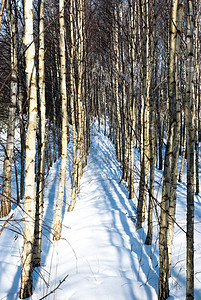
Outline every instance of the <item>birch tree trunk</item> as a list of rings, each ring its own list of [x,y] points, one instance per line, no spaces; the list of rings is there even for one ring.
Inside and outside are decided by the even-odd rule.
[[[17,56],[16,45],[15,24],[12,9],[10,1],[7,6],[7,14],[10,26],[11,46],[11,70],[12,74],[11,76],[10,91],[11,89],[10,95],[9,116],[8,116],[7,139],[4,161],[3,172],[3,180],[2,195],[0,213],[0,218],[8,215],[11,209],[11,182],[12,162],[13,150],[14,146],[15,126],[15,112],[16,108],[17,86]]]
[[[181,100],[180,85],[179,66],[180,46],[182,28],[183,6],[183,0],[178,0],[178,3],[176,15],[176,26],[177,32],[176,37],[175,69],[175,75],[174,75],[176,83],[175,90],[175,96],[172,95],[172,92],[170,93],[171,97],[171,107],[172,111],[171,112],[174,126],[173,133],[172,159],[171,172],[171,191],[169,203],[168,231],[167,232],[168,255],[169,267],[169,275],[170,277],[171,267],[172,249],[175,214],[176,204],[177,177],[178,167],[179,146],[180,126],[180,115],[181,104],[180,106]]]
[[[78,46],[78,76],[77,98],[77,112],[78,126],[78,130],[77,137],[78,135],[77,148],[77,190],[79,194],[80,192],[80,182],[82,174],[82,151],[83,147],[82,140],[82,135],[83,131],[82,124],[82,86],[83,66],[83,0],[79,0],[78,3],[78,9],[77,26]],[[69,207],[69,211],[72,210],[70,205]]]
[[[126,139],[127,141],[126,132],[126,128],[125,124],[126,120],[125,118],[126,114],[126,94],[125,69],[125,57],[124,52],[125,54],[124,48],[125,48],[123,36],[123,16],[124,4],[122,1],[119,6],[119,18],[118,22],[120,27],[119,30],[119,36],[120,44],[119,51],[120,61],[119,68],[120,76],[121,96],[120,106],[121,106],[120,110],[121,118],[121,157],[122,175],[122,179],[125,173],[125,169],[127,169],[127,159],[125,155],[126,151]]]
[[[168,78],[168,86],[169,108],[169,117],[167,137],[167,142],[165,156],[163,178],[163,185],[161,207],[160,225],[159,236],[159,253],[160,257],[159,272],[159,284],[158,299],[167,299],[169,295],[169,285],[168,281],[170,272],[169,273],[168,232],[168,217],[170,205],[170,201],[174,201],[171,198],[172,194],[171,193],[173,188],[172,175],[177,177],[177,174],[171,174],[172,168],[176,162],[175,160],[173,164],[173,149],[176,153],[177,149],[174,144],[174,150],[173,147],[173,138],[177,138],[176,134],[174,135],[175,126],[177,126],[177,113],[175,117],[176,107],[176,97],[175,74],[175,61],[176,39],[177,30],[176,29],[176,20],[177,12],[178,0],[171,0],[170,27],[170,32],[169,55]],[[175,205],[171,203],[171,206]]]
[[[186,92],[185,115],[186,122],[187,142],[187,233],[186,237],[187,241],[186,256],[186,299],[190,300],[194,299],[194,168],[195,164],[194,159],[194,143],[193,108],[194,105],[193,100],[193,85],[194,63],[193,35],[193,30],[194,26],[193,21],[193,1],[188,0],[187,5],[187,50],[186,73]]]
[[[119,33],[118,17],[119,11],[118,5],[120,4],[116,2],[119,2],[115,0],[114,11],[114,34],[113,32],[114,38],[114,53],[115,57],[114,68],[114,89],[115,93],[116,111],[116,138],[115,140],[116,150],[117,159],[120,163],[121,159],[121,155],[120,136],[120,128],[121,122],[120,109],[119,90]]]
[[[136,5],[136,3],[134,7],[134,3],[129,1],[129,14],[131,31],[130,34],[131,38],[129,50],[130,54],[130,61],[131,67],[130,78],[130,89],[129,110],[129,115],[131,120],[130,133],[130,141],[128,145],[129,149],[129,167],[128,176],[129,180],[128,184],[129,188],[129,199],[133,199],[134,197],[134,140],[135,134],[134,136],[135,124],[135,108],[134,89],[134,85],[135,63],[135,47],[136,25],[136,14],[135,16]]]
[[[83,111],[84,104],[82,100],[83,94],[83,59],[84,55],[83,24],[83,0],[79,0],[76,5],[74,1],[74,9],[73,6],[73,1],[70,5],[70,15],[71,37],[71,68],[73,68],[73,57],[77,53],[76,57],[77,61],[77,86],[74,90],[75,84],[73,81],[73,69],[71,69],[70,79],[71,81],[71,112],[73,131],[73,187],[71,201],[67,211],[72,211],[74,207],[76,200],[76,186],[77,188],[77,192],[80,193],[80,182],[83,170],[84,141],[83,135],[84,129],[84,109]],[[75,97],[77,101],[76,106],[77,118],[75,118],[75,111],[72,97]],[[75,26],[75,35],[76,37],[74,42],[73,30],[74,32],[73,23]],[[76,141],[76,122],[77,120],[77,143]],[[77,15],[73,13],[73,9],[76,10],[77,8]],[[77,48],[75,48],[75,40],[77,43]],[[73,15],[74,16],[74,24],[73,22]],[[78,145],[76,149],[76,144]],[[77,94],[74,93],[77,92]]]
[[[186,154],[186,125],[185,123],[187,122],[184,122],[184,127],[183,131],[184,129],[183,136],[183,151],[182,156],[181,167],[180,169],[178,182],[182,182],[182,176],[184,167],[184,163]]]
[[[154,184],[155,162],[155,143],[156,145],[155,136],[155,124],[155,98],[153,94],[153,91],[150,90],[150,86],[153,85],[152,79],[153,69],[154,57],[155,31],[156,23],[155,0],[154,0],[152,10],[153,26],[152,31],[150,37],[150,61],[148,69],[149,74],[148,78],[149,78],[148,84],[147,91],[150,104],[149,134],[150,154],[150,188],[149,197],[148,218],[148,229],[147,236],[145,242],[145,244],[151,245],[152,241],[152,233],[153,229],[152,222],[153,206]]]
[[[21,166],[20,179],[20,198],[23,199],[24,197],[24,196],[25,188],[24,190],[25,184],[25,147],[26,141],[25,143],[26,138],[25,127],[25,122],[23,116],[23,97],[22,86],[20,83],[19,86],[18,101],[20,113],[20,139],[21,145],[20,162]]]
[[[61,79],[61,83],[60,87],[62,100],[62,148],[61,159],[60,174],[59,189],[57,197],[55,214],[54,219],[54,228],[53,239],[57,241],[61,238],[61,231],[62,209],[64,196],[65,182],[66,167],[67,159],[67,102],[66,79],[66,67],[65,44],[65,36],[64,13],[64,0],[59,0],[59,8],[60,16],[59,14],[60,34],[59,43],[60,51]]]
[[[29,112],[27,133],[26,142],[26,151],[25,174],[25,194],[24,207],[25,213],[24,244],[22,258],[21,289],[20,287],[20,298],[23,299],[31,296],[33,292],[33,287],[32,272],[34,235],[35,215],[35,203],[36,205],[35,196],[35,166],[36,144],[37,115],[37,96],[36,79],[35,56],[35,45],[33,39],[33,10],[32,1],[24,0],[24,14],[25,24],[24,37],[24,41],[26,48],[25,56],[26,62],[26,72],[27,92],[29,104]]]
[[[199,195],[199,149],[198,132],[198,98],[196,95],[195,102],[195,170],[196,176],[195,174],[196,183],[195,194],[198,195]],[[196,89],[196,86],[195,87]]]
[[[160,171],[161,170],[163,169],[163,157],[162,152],[163,140],[163,122],[161,125],[161,116],[159,104],[159,100],[157,96],[156,103],[157,118],[158,132],[158,148],[159,148],[158,150],[159,154],[158,152],[159,166],[158,165]],[[162,99],[162,94],[161,97]]]
[[[73,4],[72,0],[70,0],[70,27],[71,39],[70,60],[70,77],[71,93],[70,97],[71,115],[72,126],[73,144],[73,160],[72,181],[72,188],[71,203],[68,209],[70,211],[72,206],[72,208],[73,208],[76,202],[76,197],[77,177],[77,143],[76,134],[75,113],[75,105],[74,101],[75,93],[75,83],[73,75],[73,66],[75,49],[73,48],[75,47],[74,42],[74,36],[73,15]]]
[[[143,33],[142,31],[143,37],[142,62],[143,77],[142,80],[142,92],[143,104],[144,104],[142,113],[141,126],[143,130],[143,141],[141,151],[141,161],[139,191],[139,196],[137,210],[137,219],[136,228],[137,230],[141,228],[143,223],[145,219],[145,210],[147,190],[147,180],[149,165],[149,95],[151,79],[149,69],[150,65],[149,64],[149,31],[148,8],[148,0],[144,0],[142,3],[142,11]]]
[[[36,210],[35,233],[35,240],[33,254],[33,262],[34,266],[40,266],[41,247],[42,237],[43,210],[43,192],[44,188],[45,166],[45,130],[46,122],[45,91],[45,81],[44,58],[45,60],[44,53],[44,4],[43,0],[40,0],[39,3],[40,16],[39,25],[39,81],[38,83],[39,87],[40,114],[40,142],[41,146],[40,153],[41,151],[40,160],[40,165],[39,183],[38,192],[36,200]]]
[[[196,1],[196,5],[197,17],[195,23],[195,65],[196,69],[194,74],[195,80],[194,86],[195,102],[195,153],[196,151],[195,163],[196,169],[195,167],[196,173],[196,185],[195,194],[198,195],[199,193],[199,105],[200,89],[199,85],[200,85],[199,80],[199,76],[200,72],[199,67],[200,60],[199,62],[200,57],[199,46],[199,32],[200,24],[199,26],[200,15],[199,13],[201,4]]]

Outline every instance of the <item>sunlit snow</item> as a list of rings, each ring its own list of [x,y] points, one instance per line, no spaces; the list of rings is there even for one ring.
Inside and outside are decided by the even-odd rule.
[[[99,131],[94,123],[91,134],[91,146],[87,165],[84,170],[81,182],[81,192],[77,197],[77,201],[73,212],[67,212],[71,194],[72,143],[69,143],[68,162],[66,176],[66,184],[63,211],[62,236],[60,242],[52,242],[52,229],[55,203],[58,190],[60,159],[53,165],[46,180],[46,185],[44,193],[44,223],[42,247],[42,267],[34,269],[34,293],[30,299],[38,300],[55,289],[62,280],[68,275],[66,279],[55,292],[49,295],[46,299],[71,300],[104,300],[108,299],[123,300],[144,300],[157,299],[158,285],[158,224],[156,215],[154,213],[154,235],[152,247],[144,244],[146,236],[147,225],[142,229],[135,231],[135,224],[137,199],[129,200],[127,185],[121,180],[122,174],[120,165],[116,159],[114,146],[110,140]],[[18,207],[13,209],[14,216],[4,229],[0,237],[0,299],[18,299],[20,284],[22,245],[23,247],[23,203]],[[175,224],[172,269],[172,276],[170,280],[170,299],[185,299],[185,233]],[[200,195],[195,197],[195,299],[201,299],[201,199]],[[186,196],[185,169],[182,183],[178,183],[177,208],[177,222],[185,231],[186,227]],[[155,195],[159,201],[161,194],[162,172],[155,168]],[[135,189],[137,197],[138,191],[137,173]],[[0,227],[8,217],[7,217],[0,220]],[[136,161],[139,156],[136,149]],[[15,196],[15,186],[13,184],[13,191]],[[0,168],[2,169],[2,157]]]

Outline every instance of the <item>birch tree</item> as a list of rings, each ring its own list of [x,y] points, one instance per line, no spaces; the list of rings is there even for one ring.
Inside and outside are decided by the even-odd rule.
[[[142,104],[141,111],[141,120],[142,140],[140,152],[141,160],[140,174],[139,193],[138,203],[137,210],[137,218],[136,229],[140,229],[145,219],[145,209],[147,189],[147,180],[149,165],[149,95],[151,79],[149,69],[149,31],[148,8],[148,0],[144,0],[142,3],[142,10],[141,15],[143,27],[142,25],[142,87],[142,93],[141,100]]]
[[[129,1],[129,16],[130,26],[131,30],[130,35],[131,38],[129,47],[130,65],[131,65],[130,70],[131,70],[129,78],[130,80],[130,93],[129,110],[128,115],[130,116],[131,120],[130,138],[129,149],[129,172],[128,170],[129,176],[129,198],[132,199],[134,198],[134,139],[135,117],[135,103],[134,94],[135,72],[135,54],[136,22],[136,2],[134,5],[133,1]]]
[[[42,235],[43,210],[43,191],[44,187],[45,165],[45,137],[46,115],[45,90],[45,72],[44,67],[45,69],[44,62],[45,59],[44,54],[44,1],[40,0],[39,3],[39,76],[38,80],[39,90],[40,112],[40,149],[39,172],[39,176],[38,191],[36,205],[36,212],[35,233],[34,256],[34,266],[39,266],[40,264],[41,247]]]
[[[170,24],[170,31],[169,54],[168,78],[168,82],[169,110],[169,118],[168,127],[167,142],[165,154],[164,168],[163,175],[163,184],[161,206],[160,226],[159,235],[159,253],[160,257],[159,264],[159,284],[158,299],[167,299],[169,295],[169,285],[168,281],[169,277],[168,237],[168,215],[169,213],[170,201],[174,201],[170,204],[174,207],[174,202],[177,199],[171,199],[172,193],[171,195],[172,188],[175,192],[171,176],[171,168],[174,168],[173,157],[173,138],[175,123],[177,124],[177,114],[175,117],[176,108],[175,75],[175,59],[176,37],[177,32],[176,27],[176,20],[178,0],[173,0],[171,1]],[[172,174],[173,176],[177,176],[177,172],[176,174]],[[175,146],[175,152],[177,149]],[[174,136],[177,138],[177,135]]]
[[[181,166],[179,174],[179,178],[178,181],[181,182],[182,182],[182,176],[184,167],[184,163],[186,154],[186,125],[185,123],[187,122],[184,122],[184,127],[183,131],[184,129],[183,137],[184,135],[183,142],[183,150],[182,157]]]
[[[70,3],[70,9],[71,43],[71,64],[70,68],[71,94],[71,112],[73,131],[73,185],[72,196],[68,211],[72,211],[74,207],[76,200],[76,187],[79,194],[80,192],[80,182],[82,174],[83,165],[84,147],[84,136],[83,138],[84,130],[84,118],[83,109],[84,105],[83,96],[83,78],[84,64],[83,60],[84,56],[84,47],[83,24],[83,0],[78,0],[80,1]],[[76,59],[77,66],[77,80],[74,81],[73,74],[76,74],[76,71],[73,72],[73,60]],[[76,141],[75,110],[76,106],[77,119],[77,142]],[[73,97],[76,101],[74,106]],[[72,12],[77,10],[77,14]],[[74,29],[75,31],[75,41],[74,38]],[[76,148],[76,143],[78,144]],[[74,45],[77,44],[77,47]]]
[[[77,26],[77,35],[78,39],[77,58],[78,76],[77,81],[78,79],[77,90],[77,118],[78,122],[77,143],[77,186],[78,194],[80,191],[80,182],[82,174],[82,161],[83,143],[82,134],[83,136],[82,119],[82,89],[83,67],[83,49],[84,51],[83,44],[83,0],[78,0],[78,5]],[[70,211],[70,206],[69,209]]]
[[[196,153],[195,158],[196,174],[195,179],[196,177],[195,192],[197,196],[199,193],[199,112],[200,92],[200,72],[199,68],[200,60],[200,44],[199,40],[200,20],[200,9],[201,5],[200,1],[196,1],[196,6],[195,6],[197,13],[197,15],[195,21],[195,64],[194,81],[194,85],[195,105],[195,151]]]
[[[185,113],[186,126],[187,138],[187,229],[186,240],[187,244],[186,253],[186,299],[190,300],[194,299],[194,165],[195,167],[194,158],[194,138],[193,113],[194,109],[193,96],[193,85],[194,63],[193,33],[194,28],[193,17],[193,1],[189,0],[187,2],[187,50],[186,73],[186,90]]]
[[[36,205],[35,196],[35,166],[36,144],[37,115],[37,96],[36,79],[35,56],[35,45],[33,39],[33,10],[32,1],[24,0],[24,19],[25,23],[24,34],[24,41],[26,48],[25,56],[26,62],[26,73],[27,93],[29,104],[28,124],[26,142],[26,152],[25,175],[25,190],[24,207],[25,213],[24,244],[22,256],[22,268],[21,279],[20,298],[23,299],[31,296],[33,292],[33,282],[32,278],[33,258],[34,233],[35,217],[35,203]]]
[[[7,6],[7,14],[9,22],[10,35],[11,47],[11,70],[10,95],[10,100],[8,120],[7,133],[7,140],[5,152],[3,171],[3,182],[2,195],[0,213],[0,218],[8,215],[11,209],[11,180],[12,164],[13,158],[12,160],[14,144],[15,128],[15,113],[16,109],[17,91],[17,57],[16,40],[16,36],[15,31],[16,33],[15,22],[11,2],[8,1]]]
[[[175,86],[173,92],[169,93],[171,96],[171,113],[173,122],[172,153],[171,176],[171,190],[169,202],[169,211],[168,224],[167,237],[168,251],[169,273],[170,277],[171,267],[172,249],[173,239],[174,223],[175,217],[176,203],[177,177],[178,167],[179,145],[180,127],[180,123],[181,95],[180,91],[181,89],[179,71],[179,59],[181,52],[180,46],[181,42],[182,23],[183,11],[183,0],[178,0],[175,23],[176,25],[175,50],[175,60],[174,65],[175,63],[174,78]],[[169,86],[169,91],[171,88],[173,86],[172,82],[170,82],[171,86]]]
[[[114,56],[114,60],[113,71],[114,69],[113,83],[115,99],[116,107],[115,111],[116,113],[116,135],[115,139],[116,151],[117,159],[120,163],[121,159],[120,131],[121,121],[120,111],[119,86],[119,28],[118,23],[119,5],[119,0],[114,0],[113,7],[114,16],[114,20],[113,29],[114,27],[113,36],[113,42]]]
[[[71,200],[72,206],[73,208],[76,202],[76,198],[77,178],[77,142],[76,133],[75,112],[75,102],[74,104],[75,98],[75,93],[76,95],[75,87],[74,70],[73,66],[74,60],[75,51],[74,34],[74,21],[73,6],[73,2],[74,1],[70,0],[70,32],[71,36],[70,61],[70,82],[71,92],[70,98],[71,116],[72,127],[73,141],[73,162],[72,179],[73,183],[72,184],[72,191]]]
[[[149,99],[150,108],[149,125],[150,123],[149,130],[149,137],[150,151],[149,149],[150,155],[150,184],[149,197],[148,218],[148,230],[146,239],[145,244],[149,244],[149,246],[152,242],[152,234],[153,228],[152,223],[153,205],[154,185],[155,163],[155,129],[154,131],[155,125],[155,98],[153,94],[153,82],[152,75],[153,71],[154,55],[155,46],[156,18],[156,5],[155,0],[154,0],[152,10],[152,14],[151,14],[153,22],[153,26],[152,31],[150,34],[150,61],[148,69],[148,78],[147,87],[148,91],[147,91]]]
[[[61,231],[62,209],[64,196],[65,182],[66,167],[67,159],[67,102],[66,79],[66,66],[65,43],[65,36],[64,13],[64,0],[59,0],[59,13],[60,35],[59,41],[60,53],[60,59],[61,81],[61,85],[60,85],[62,101],[62,148],[61,159],[60,174],[59,189],[57,197],[55,213],[54,220],[54,231],[53,236],[54,240],[59,240],[61,236]]]

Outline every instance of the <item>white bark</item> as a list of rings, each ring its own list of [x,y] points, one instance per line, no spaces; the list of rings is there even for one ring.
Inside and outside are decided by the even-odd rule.
[[[176,152],[173,148],[174,129],[175,127],[176,118],[174,115],[176,112],[176,95],[175,72],[175,61],[176,39],[177,30],[176,29],[176,20],[177,12],[178,0],[172,0],[171,3],[170,26],[170,32],[169,55],[168,76],[168,80],[169,112],[169,117],[167,139],[167,144],[166,148],[164,165],[163,178],[164,176],[162,193],[161,210],[160,222],[159,243],[160,264],[159,275],[159,286],[158,299],[167,299],[169,295],[169,283],[168,281],[170,272],[169,271],[169,256],[168,234],[168,215],[170,207],[170,203],[173,209],[172,199],[173,183],[172,178],[175,174],[171,174],[172,168],[177,163],[173,157],[173,149],[175,153]]]
[[[40,10],[39,33],[39,86],[40,108],[40,120],[41,124],[40,128],[41,132],[40,131],[41,153],[40,164],[39,185],[37,198],[36,213],[35,235],[34,256],[34,266],[39,266],[40,264],[41,247],[42,237],[42,233],[43,211],[43,191],[44,187],[45,165],[45,131],[46,121],[45,117],[46,117],[45,94],[45,72],[44,67],[45,69],[44,62],[44,5],[43,0],[40,0]]]
[[[136,229],[140,229],[142,227],[142,223],[145,219],[145,210],[147,190],[147,180],[149,165],[149,95],[150,85],[151,79],[149,69],[149,31],[148,8],[148,1],[144,0],[142,3],[142,19],[143,23],[142,36],[143,41],[142,48],[142,90],[141,105],[142,103],[141,112],[141,120],[142,140],[140,152],[141,160],[140,182],[139,185],[139,194],[137,210],[137,218]]]
[[[136,16],[135,12],[136,8],[136,3],[134,7],[134,5],[133,0],[130,4],[130,8],[129,12],[131,32],[130,31],[131,39],[130,52],[129,50],[131,67],[130,78],[130,102],[129,104],[130,108],[129,115],[131,120],[130,137],[130,143],[128,143],[129,151],[129,199],[133,199],[134,197],[134,167],[135,169],[134,162],[134,145],[135,137],[134,133],[135,127],[135,108],[134,89],[134,85],[135,79],[134,81],[135,67],[135,47],[136,27]]]
[[[66,68],[65,45],[65,38],[64,15],[64,0],[59,0],[59,7],[60,15],[59,19],[60,25],[60,40],[59,38],[60,46],[60,53],[61,75],[61,88],[60,86],[62,98],[62,148],[61,161],[60,174],[59,189],[56,203],[56,207],[54,219],[54,240],[59,240],[61,236],[61,229],[62,211],[65,183],[65,178],[67,158],[67,104],[66,81]]]
[[[74,110],[75,105],[74,101],[75,93],[75,83],[73,75],[73,63],[75,50],[74,40],[74,36],[73,15],[73,0],[70,0],[70,28],[71,38],[70,65],[70,77],[71,93],[70,97],[71,113],[72,128],[73,140],[73,159],[72,184],[72,189],[71,202],[68,211],[72,210],[76,202],[76,197],[77,177],[77,143],[76,134],[75,113],[75,108]]]
[[[25,53],[26,61],[26,70],[27,88],[27,92],[29,104],[29,113],[27,134],[26,141],[26,152],[25,175],[25,198],[24,202],[25,218],[24,241],[24,245],[22,257],[22,266],[21,281],[20,298],[23,299],[28,297],[32,295],[32,267],[34,235],[35,213],[35,162],[36,148],[37,108],[37,96],[36,79],[35,56],[35,45],[33,41],[33,12],[32,1],[24,0],[24,7],[25,28],[24,43],[27,48]]]

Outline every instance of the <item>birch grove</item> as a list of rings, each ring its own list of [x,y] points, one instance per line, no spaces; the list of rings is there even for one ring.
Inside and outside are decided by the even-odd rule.
[[[33,293],[33,271],[43,266],[42,245],[44,239],[43,228],[48,228],[51,240],[56,244],[63,236],[62,221],[65,214],[70,214],[76,207],[82,188],[82,176],[87,168],[91,142],[93,141],[95,123],[99,134],[105,135],[113,142],[119,168],[122,172],[120,178],[106,178],[125,184],[130,205],[130,213],[128,217],[139,235],[143,232],[142,247],[149,247],[150,262],[158,248],[158,284],[157,291],[158,299],[165,300],[171,295],[172,263],[176,230],[182,230],[186,235],[186,299],[194,299],[194,243],[194,202],[200,194],[199,174],[200,170],[201,116],[201,91],[200,32],[201,26],[200,1],[180,0],[163,1],[153,0],[71,0],[67,1],[27,0],[2,1],[0,11],[0,53],[1,57],[0,72],[0,134],[7,136],[0,143],[4,157],[2,161],[2,178],[0,186],[0,217],[9,219],[16,207],[23,210],[24,233],[21,266],[20,299],[30,297]],[[53,180],[58,180],[58,188],[55,197],[46,209],[52,209],[53,224],[44,222],[44,192],[49,184],[47,177],[56,164],[59,169]],[[180,226],[176,217],[178,187],[187,186],[185,224]],[[138,264],[141,268],[141,257]]]

